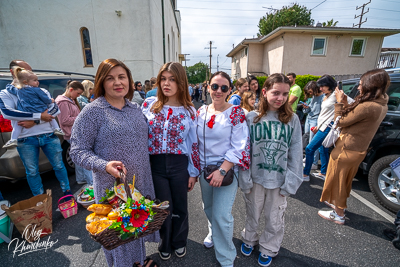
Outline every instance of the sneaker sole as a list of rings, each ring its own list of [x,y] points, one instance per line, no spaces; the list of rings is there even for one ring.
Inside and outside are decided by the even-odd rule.
[[[213,243],[212,245],[208,245],[204,244],[203,245],[206,249],[210,249],[214,247]]]
[[[181,258],[185,256],[187,251],[185,247],[184,252],[185,253],[180,254],[176,252],[178,251],[175,251],[175,255],[179,258]]]
[[[342,222],[330,219],[331,218],[327,218],[318,213],[319,216],[324,219],[335,223],[340,225],[344,225],[344,222]]]
[[[265,267],[269,266],[272,262],[272,260],[267,264],[262,264],[262,263],[258,261],[258,264],[261,266]]]
[[[252,253],[251,251],[249,254],[245,254],[241,249],[242,256],[243,255],[247,257],[251,255]]]
[[[159,257],[163,260],[165,261],[171,258],[171,254],[170,253],[168,257],[166,257],[162,256],[160,251],[159,253]]]

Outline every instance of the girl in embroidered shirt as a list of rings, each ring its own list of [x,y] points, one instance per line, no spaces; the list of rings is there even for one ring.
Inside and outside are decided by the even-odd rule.
[[[232,184],[225,186],[220,186],[226,174],[233,166],[236,171],[238,165],[245,169],[249,167],[249,135],[244,113],[241,107],[230,104],[225,101],[232,88],[230,77],[224,72],[220,71],[212,74],[208,88],[212,102],[209,106],[202,106],[198,111],[198,122],[197,131],[199,138],[199,146],[201,166],[203,168],[209,165],[218,165],[219,169],[215,171],[208,176],[200,179],[204,209],[209,222],[209,232],[207,236],[204,240],[204,246],[209,249],[215,245],[216,257],[221,266],[233,266],[236,255],[236,250],[232,240],[233,236],[233,217],[231,212],[238,186],[238,180],[234,178]]]
[[[278,254],[284,233],[284,213],[287,205],[286,197],[295,193],[303,181],[302,174],[302,147],[301,128],[298,116],[294,115],[288,100],[290,84],[289,80],[285,75],[276,73],[268,77],[263,86],[259,104],[259,110],[249,112],[246,118],[250,130],[251,140],[251,162],[250,169],[245,171],[239,171],[239,185],[243,192],[246,205],[246,219],[245,228],[242,232],[242,242],[241,251],[243,255],[248,256],[252,253],[254,246],[258,244],[260,253],[258,260],[260,266],[269,266],[273,258]],[[260,237],[257,233],[259,219],[263,209],[266,223],[265,228]]]
[[[185,256],[188,233],[188,222],[187,193],[193,189],[199,174],[199,156],[196,131],[196,112],[190,98],[186,73],[181,64],[174,62],[170,62],[162,66],[157,77],[156,85],[158,88],[156,97],[148,97],[142,105],[142,110],[147,119],[149,130],[149,138],[148,145],[150,156],[151,167],[156,197],[162,201],[170,201],[170,214],[160,229],[161,242],[159,246],[159,254],[162,260],[168,260],[171,256],[171,252],[175,249],[175,254],[179,257]]]

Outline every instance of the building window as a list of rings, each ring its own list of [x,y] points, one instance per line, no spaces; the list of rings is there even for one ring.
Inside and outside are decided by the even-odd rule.
[[[350,51],[350,56],[363,56],[364,54],[365,46],[366,42],[366,38],[353,38],[352,42],[351,53]]]
[[[80,29],[81,40],[83,53],[84,62],[84,66],[87,67],[93,67],[93,62],[91,49],[89,32],[87,28],[84,27]]]
[[[313,37],[313,41],[311,55],[326,55],[327,37]]]

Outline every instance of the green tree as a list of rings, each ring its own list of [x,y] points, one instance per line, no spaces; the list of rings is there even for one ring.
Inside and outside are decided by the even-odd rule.
[[[311,10],[307,9],[307,7],[295,3],[290,6],[283,6],[282,9],[278,10],[274,13],[267,14],[267,15],[262,17],[259,22],[258,26],[259,30],[258,36],[263,36],[268,34],[277,28],[283,26],[309,26],[314,24],[314,20],[311,17]]]
[[[189,84],[190,83],[191,83],[195,84],[204,82],[206,79],[206,78],[208,71],[208,65],[200,61],[194,65],[189,67],[187,67],[186,72]]]
[[[332,19],[327,21],[328,22],[323,22],[322,25],[324,27],[335,27],[338,23],[338,21],[335,21],[335,23],[333,17]]]

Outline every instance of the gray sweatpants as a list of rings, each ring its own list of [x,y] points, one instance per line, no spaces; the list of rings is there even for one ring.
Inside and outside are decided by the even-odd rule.
[[[287,204],[286,197],[280,195],[280,188],[272,189],[266,189],[259,184],[253,183],[253,187],[249,194],[243,194],[246,205],[246,218],[245,227],[242,232],[242,239],[246,244],[254,246],[258,244],[260,252],[269,256],[274,257],[278,254],[283,239],[284,231],[284,215]],[[265,228],[260,237],[257,232],[260,217],[263,210],[264,210],[265,219],[266,223]]]

